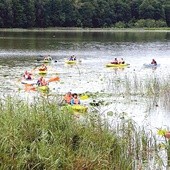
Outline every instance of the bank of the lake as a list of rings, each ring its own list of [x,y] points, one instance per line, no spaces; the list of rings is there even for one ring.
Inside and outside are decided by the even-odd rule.
[[[50,28],[34,28],[30,29],[14,28],[0,28],[0,31],[9,32],[140,32],[170,32],[170,27],[156,28],[87,28],[71,27],[52,27]]]

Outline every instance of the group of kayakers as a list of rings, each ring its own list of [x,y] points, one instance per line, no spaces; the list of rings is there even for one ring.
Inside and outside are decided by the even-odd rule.
[[[43,76],[42,76],[38,79],[37,84],[39,86],[44,86],[48,85],[48,80],[47,82]],[[24,79],[27,80],[32,80],[32,73],[31,73],[27,71],[26,70],[23,76]],[[40,71],[47,71],[47,66],[44,64],[43,64],[37,69]]]
[[[118,59],[116,58],[115,57],[114,61],[111,62],[111,64],[125,64],[125,62],[123,58]],[[157,63],[155,59],[152,59],[151,64],[155,66],[157,65]]]
[[[65,94],[64,99],[65,103],[73,105],[78,104],[80,104],[80,99],[79,101],[77,93],[73,93],[73,94],[70,92],[69,92]]]
[[[48,84],[48,80],[47,82],[43,76],[42,76],[38,79],[37,84],[39,86],[47,86]],[[23,76],[24,79],[27,80],[32,80],[32,74],[27,71],[26,70]]]
[[[125,64],[125,62],[123,58],[118,59],[116,58],[110,63],[113,64]]]

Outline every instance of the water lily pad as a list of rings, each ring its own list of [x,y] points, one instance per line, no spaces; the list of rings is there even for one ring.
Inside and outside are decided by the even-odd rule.
[[[109,116],[113,116],[114,113],[112,111],[108,111],[110,112],[107,112],[108,117]]]

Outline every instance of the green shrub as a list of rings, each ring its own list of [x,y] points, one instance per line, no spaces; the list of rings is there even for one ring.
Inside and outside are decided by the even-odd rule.
[[[118,21],[120,22],[115,23],[114,27],[119,28],[126,28],[126,24],[124,22]]]
[[[165,21],[160,20],[146,19],[147,20],[143,19],[141,19],[136,22],[134,23],[136,24],[134,24],[136,28],[145,28],[145,27],[149,28],[153,28],[166,27],[167,26]]]

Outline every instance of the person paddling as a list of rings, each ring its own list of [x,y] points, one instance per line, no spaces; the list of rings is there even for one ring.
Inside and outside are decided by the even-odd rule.
[[[65,94],[64,99],[65,103],[70,104],[71,104],[71,101],[73,97],[72,96],[71,92],[69,92]]]
[[[51,61],[52,59],[50,56],[50,55],[46,56],[45,56],[44,60]]]
[[[76,59],[76,57],[74,55],[70,57],[69,60],[70,61],[75,61]]]
[[[39,68],[39,71],[47,71],[47,66],[45,64],[41,64],[43,65]]]
[[[72,96],[74,97],[71,99],[71,105],[76,105],[80,104],[80,99],[79,101],[78,96],[75,92]]]
[[[123,58],[120,58],[119,60],[119,64],[125,64],[125,62]]]
[[[151,64],[156,66],[157,64],[156,60],[154,59],[153,58]]]
[[[113,62],[110,63],[112,64],[118,64],[119,63],[117,58],[115,58]]]
[[[29,80],[33,79],[32,78],[31,76],[33,75],[27,71],[25,71],[24,76],[23,74],[24,79]]]
[[[47,86],[48,84],[48,83],[45,79],[44,77],[40,77],[37,82],[37,85],[40,86]]]

